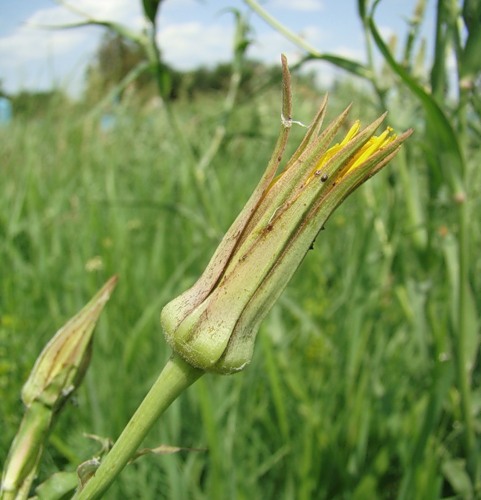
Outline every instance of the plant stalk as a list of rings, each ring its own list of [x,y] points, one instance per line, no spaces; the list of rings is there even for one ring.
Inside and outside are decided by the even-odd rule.
[[[459,208],[459,288],[457,300],[458,309],[457,314],[457,343],[456,348],[458,389],[460,393],[460,402],[461,410],[464,426],[464,444],[467,463],[467,470],[474,484],[476,483],[477,467],[477,456],[475,430],[472,407],[470,371],[471,372],[466,355],[467,338],[469,334],[468,329],[467,318],[468,314],[465,310],[468,299],[469,287],[468,273],[469,251],[469,218],[467,202],[464,199]]]
[[[169,360],[160,375],[136,411],[116,442],[113,447],[103,460],[95,474],[84,487],[74,495],[73,499],[80,500],[93,500],[102,496],[132,457],[148,432],[159,417],[181,393],[198,379],[205,372],[190,365],[174,353]]]
[[[309,54],[315,57],[319,57],[323,55],[314,47],[304,40],[299,36],[287,28],[273,17],[265,10],[262,8],[256,0],[245,0],[243,1],[267,23],[293,43],[304,50]]]
[[[30,491],[31,484],[36,475],[39,461],[44,449],[46,439],[49,433],[52,424],[53,414],[52,410],[41,403],[36,401],[27,409],[15,438],[13,442],[5,465],[0,492],[0,500],[20,500],[27,499]]]

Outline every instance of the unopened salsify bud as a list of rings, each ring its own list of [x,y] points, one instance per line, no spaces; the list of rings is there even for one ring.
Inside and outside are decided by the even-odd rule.
[[[93,330],[105,305],[117,283],[117,277],[112,277],[99,291],[84,308],[66,323],[47,344],[39,356],[22,391],[22,399],[27,408],[19,428],[10,448],[3,472],[0,488],[0,499],[27,498],[32,483],[35,477],[45,444],[54,422],[66,400],[80,384],[89,364],[91,354]]]
[[[22,388],[22,400],[27,407],[35,401],[40,401],[45,405],[53,409],[57,409],[79,385],[82,380],[88,366],[91,357],[92,339],[93,330],[104,307],[117,283],[117,277],[113,276],[87,304],[58,331],[45,347],[37,359],[28,379]]]
[[[274,153],[262,178],[248,202],[223,239],[200,279],[188,290],[165,306],[161,314],[161,322],[168,342],[175,352],[195,367],[208,371],[230,373],[243,369],[251,360],[256,335],[261,322],[273,305],[302,261],[317,235],[333,211],[354,190],[383,167],[398,151],[402,143],[413,131],[408,131],[397,137],[389,126],[379,135],[373,135],[385,117],[383,116],[362,130],[357,120],[342,140],[333,144],[335,136],[346,121],[349,108],[321,132],[327,101],[324,100],[319,111],[301,143],[279,175],[277,171],[291,125],[290,85],[287,64],[283,57],[284,90],[281,133]]]

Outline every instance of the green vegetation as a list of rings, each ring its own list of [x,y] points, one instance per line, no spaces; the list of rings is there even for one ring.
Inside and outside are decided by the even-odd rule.
[[[362,12],[369,38],[383,53],[387,66],[371,80],[373,91],[360,91],[355,80],[343,80],[331,92],[331,115],[354,101],[353,115],[368,123],[382,108],[390,110],[388,120],[399,131],[413,125],[416,133],[395,161],[340,207],[321,233],[295,277],[262,326],[253,361],[243,373],[229,377],[204,376],[173,404],[146,438],[146,446],[170,445],[201,449],[158,457],[146,456],[126,468],[105,498],[179,499],[272,498],[403,498],[407,499],[474,498],[480,494],[479,430],[481,425],[481,396],[478,351],[481,302],[480,139],[479,63],[457,46],[460,79],[451,98],[446,95],[449,77],[443,64],[449,49],[458,17],[440,4],[437,43],[433,71],[420,72],[412,40],[407,41],[401,66],[382,42],[367,10]],[[230,113],[222,143],[205,167],[197,169],[192,157],[201,156],[225,116],[225,105],[214,92],[172,101],[168,112],[126,99],[114,109],[114,127],[103,131],[97,112],[63,104],[35,117],[17,116],[11,125],[0,129],[1,170],[0,201],[0,460],[2,464],[23,415],[19,393],[38,354],[51,336],[112,274],[119,274],[119,284],[98,324],[92,363],[74,403],[65,409],[51,435],[40,471],[40,482],[59,470],[72,470],[98,452],[100,446],[82,433],[116,439],[170,356],[159,323],[160,308],[197,279],[223,234],[254,188],[273,148],[279,121],[279,86],[260,85],[238,100]],[[321,98],[294,80],[294,119],[308,122]],[[170,119],[173,113],[184,137],[174,136]],[[297,126],[292,133],[300,137],[304,131]]]

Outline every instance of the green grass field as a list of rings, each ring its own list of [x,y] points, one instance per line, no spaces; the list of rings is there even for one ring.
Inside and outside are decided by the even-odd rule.
[[[389,120],[399,131],[412,125],[417,131],[400,155],[380,174],[361,188],[332,216],[288,288],[262,326],[251,365],[241,374],[225,377],[210,375],[197,382],[168,410],[146,439],[146,446],[165,444],[202,449],[165,456],[148,456],[127,467],[105,498],[234,499],[273,498],[293,499],[472,498],[475,493],[466,467],[465,420],[456,373],[459,269],[460,227],[457,204],[440,173],[429,169],[422,116],[411,100],[406,106],[394,101]],[[116,126],[106,133],[83,110],[63,108],[35,120],[18,120],[0,130],[1,171],[0,194],[0,463],[4,460],[23,413],[19,393],[40,350],[57,329],[86,302],[109,276],[118,274],[120,282],[97,327],[92,365],[73,403],[64,410],[49,441],[39,481],[58,470],[70,470],[99,451],[97,443],[84,437],[84,433],[116,438],[170,356],[159,323],[160,308],[197,279],[222,236],[256,184],[272,151],[279,125],[279,89],[273,87],[239,104],[230,118],[226,141],[201,178],[162,110],[142,110],[132,104],[118,107]],[[466,307],[471,311],[480,310],[480,165],[479,137],[473,134],[467,144],[469,173],[467,275],[470,286]],[[183,132],[197,153],[204,151],[221,113],[221,99],[205,97],[191,103],[180,101],[172,105]],[[360,117],[365,124],[378,113],[371,99],[355,98],[349,86],[331,94],[330,116],[354,100],[353,119]],[[468,388],[475,436],[480,428],[479,367],[470,365]],[[308,124],[322,96],[297,92],[294,85],[295,118]],[[463,350],[468,360],[475,364],[479,331],[475,312]],[[295,128],[290,144],[294,147],[303,130]]]

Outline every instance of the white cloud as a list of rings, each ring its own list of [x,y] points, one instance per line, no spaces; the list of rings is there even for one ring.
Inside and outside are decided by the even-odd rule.
[[[306,41],[311,45],[319,49],[322,43],[326,38],[325,32],[317,26],[311,25],[312,26],[307,26],[303,28],[299,34],[300,37]]]
[[[259,33],[256,37],[253,44],[249,47],[249,57],[257,60],[261,60],[271,64],[279,64],[281,52],[287,56],[290,65],[295,64],[302,55],[300,49],[299,50],[290,42],[278,32],[270,31]]]
[[[364,62],[366,58],[365,53],[364,47],[353,48],[352,46],[337,45],[331,53],[335,54],[337,56],[357,61]]]
[[[199,65],[210,65],[217,62],[231,60],[234,31],[234,26],[221,21],[202,22],[196,21],[181,23],[163,22],[161,17],[161,23],[157,39],[162,51],[162,55],[166,62],[179,69],[190,69]],[[281,53],[285,53],[293,65],[305,53],[282,35],[269,29],[254,34],[253,41],[248,50],[248,56],[255,59],[265,61],[271,64],[279,64]],[[323,38],[323,32],[316,26],[309,26],[302,30],[301,37],[317,46]]]
[[[232,56],[232,51],[233,27],[223,24],[202,24],[194,20],[193,22],[168,24],[160,29],[157,38],[165,61],[178,69],[190,69],[199,65],[211,64],[214,62],[230,60]]]
[[[140,7],[140,2],[129,0],[103,0],[100,2],[97,0],[76,0],[78,1],[66,3],[72,5],[72,10],[61,6],[50,8],[52,9],[43,9],[35,14],[43,18],[49,11],[53,11],[54,16],[58,16],[62,23],[64,19],[77,20],[83,19],[82,13],[98,20],[105,20],[124,23],[130,26],[137,26],[141,23],[143,18]],[[50,25],[54,20],[52,16],[49,20],[47,16],[47,21]],[[80,13],[76,16],[74,12]],[[58,22],[56,18],[54,22]]]
[[[88,37],[88,33],[79,31],[74,32],[60,31],[48,31],[23,26],[9,36],[0,39],[0,58],[2,67],[15,67],[35,61],[42,61],[49,56],[55,56],[68,53],[74,48],[82,46]]]
[[[2,79],[6,90],[18,87],[29,88],[48,88],[48,80],[57,80],[57,69],[64,76],[68,77],[64,70],[67,68],[77,74],[82,73],[86,63],[98,44],[103,29],[96,27],[83,27],[68,29],[46,29],[45,26],[57,26],[86,20],[81,16],[60,5],[34,11],[23,23],[8,35],[0,38],[0,74],[5,75]],[[98,20],[106,20],[122,23],[137,30],[143,21],[139,2],[128,0],[104,0],[100,2],[93,0],[79,0],[73,5],[78,11]]]
[[[176,0],[174,1],[170,0],[167,2],[163,2],[160,7],[161,17],[167,12],[179,12],[191,7],[193,8],[198,7],[202,3],[198,0]]]
[[[278,8],[293,10],[300,12],[309,12],[318,11],[322,10],[324,6],[322,0],[275,0],[272,4],[273,7]]]
[[[335,80],[336,76],[339,72],[333,65],[327,62],[320,60],[312,60],[303,65],[302,71],[308,73],[313,72],[317,83],[321,88],[329,87]]]
[[[0,74],[6,89],[48,87],[48,79],[56,81],[69,75],[80,75],[97,47],[103,30],[99,28],[81,28],[65,30],[44,30],[33,26],[71,23],[83,19],[60,5],[55,5],[49,8],[34,10],[24,24],[0,39]],[[222,13],[221,7],[235,6],[240,8],[238,0],[224,2],[191,0],[170,0],[160,6],[158,39],[164,61],[181,70],[190,69],[199,65],[210,65],[232,60],[232,45],[235,28],[235,19]],[[356,59],[361,55],[355,51],[358,44],[350,44],[352,36],[342,38],[346,47],[335,47],[339,40],[338,31],[331,23],[315,25],[312,13],[332,6],[321,0],[271,0],[265,3],[269,10],[281,9],[295,25],[295,31],[307,42],[320,51],[350,56]],[[254,27],[253,42],[248,51],[248,56],[272,64],[279,64],[280,52],[286,53],[292,65],[306,53],[253,15],[251,20]],[[68,0],[75,9],[97,19],[119,22],[137,31],[142,26],[143,18],[140,8],[141,2],[136,0]]]
[[[78,16],[73,15],[71,12],[60,6],[56,6],[48,8],[39,9],[26,19],[25,24],[26,27],[34,28],[38,28],[42,26],[49,26],[67,23],[77,21],[79,20]]]
[[[48,29],[43,27],[61,26],[86,20],[86,18],[58,4],[58,6],[37,10],[26,20],[25,24],[21,26],[8,37],[0,39],[0,48],[9,49],[13,58],[27,61],[44,58],[46,52],[57,54],[63,54],[71,51],[76,48],[80,48],[92,45],[87,41],[92,39],[92,34],[96,40],[101,32],[98,28],[84,27],[65,29]],[[76,11],[87,15],[96,20],[107,20],[125,24],[130,27],[139,28],[143,20],[138,3],[130,0],[104,0],[100,2],[93,0],[78,0],[75,4]]]

